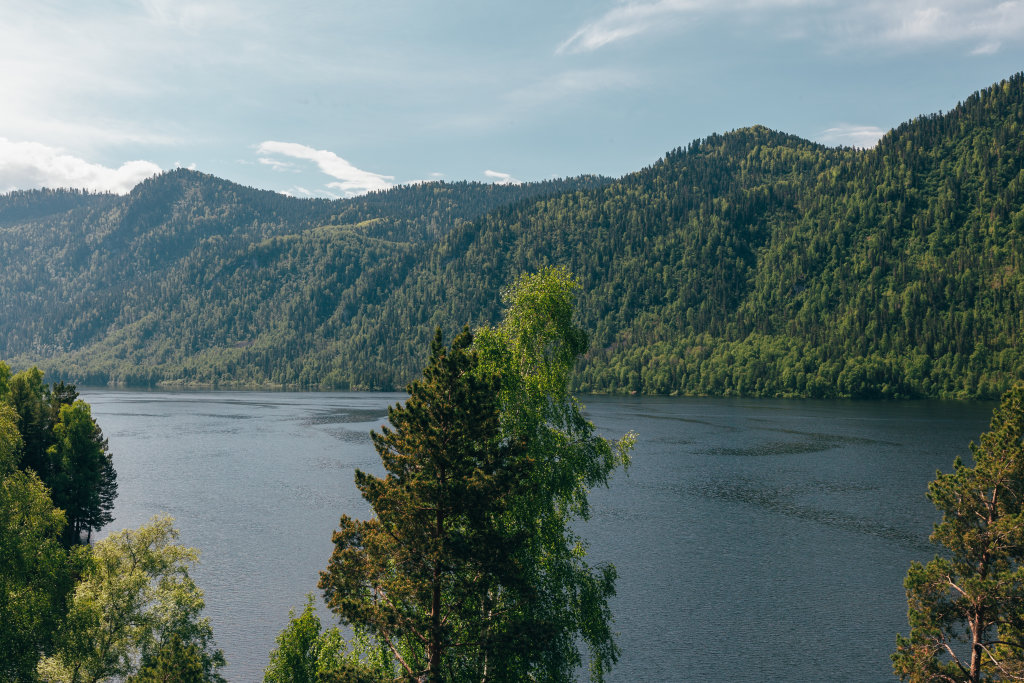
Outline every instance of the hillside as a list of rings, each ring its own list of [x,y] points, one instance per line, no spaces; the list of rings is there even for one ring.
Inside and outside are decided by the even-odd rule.
[[[1024,227],[1024,77],[1020,74],[969,97],[949,113],[922,116],[889,132],[873,150],[833,149],[757,126],[699,140],[620,180],[588,178],[513,186],[430,183],[338,202],[291,199],[183,170],[148,180],[125,198],[44,191],[0,196],[0,245],[13,257],[0,274],[0,355],[19,365],[38,363],[54,377],[87,383],[237,383],[338,388],[400,388],[421,368],[431,328],[491,322],[499,309],[500,291],[516,274],[551,264],[567,265],[583,282],[580,317],[592,334],[592,348],[579,369],[576,388],[585,391],[846,397],[994,397],[1024,373],[1021,343],[1024,285],[1019,269]]]
[[[417,253],[447,231],[494,208],[574,188],[600,186],[609,180],[591,177],[517,185],[442,183],[404,187],[351,200],[302,200],[244,187],[195,171],[177,170],[145,181],[124,197],[49,190],[13,193],[0,198],[0,248],[12,256],[0,274],[0,357],[13,358],[16,366],[36,362],[60,376],[65,359],[88,358],[84,368],[74,359],[66,373],[85,383],[148,383],[157,378],[178,378],[186,358],[215,355],[220,348],[242,349],[258,338],[277,343],[275,328],[295,329],[288,316],[309,316],[304,304],[291,301],[294,292],[318,291],[318,307],[327,306],[323,297],[337,297],[379,267],[391,277],[400,277],[404,253]],[[270,321],[262,310],[272,310]]]

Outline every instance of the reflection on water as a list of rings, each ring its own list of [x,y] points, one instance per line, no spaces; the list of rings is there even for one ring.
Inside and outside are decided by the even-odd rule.
[[[613,561],[620,576],[613,606],[623,654],[611,680],[808,680],[891,681],[889,656],[897,632],[906,630],[902,580],[911,559],[926,560],[936,551],[925,540],[937,515],[923,495],[937,468],[949,470],[955,455],[970,455],[966,445],[986,428],[992,404],[930,403],[875,403],[588,397],[588,415],[609,437],[633,429],[640,434],[631,469],[593,493],[593,517],[579,529],[590,540],[592,561]],[[342,513],[363,518],[369,510],[353,484],[353,469],[382,472],[367,434],[384,423],[387,406],[403,398],[400,394],[210,392],[178,393],[83,390],[114,452],[120,494],[110,531],[143,523],[159,511],[175,515],[184,542],[204,551],[194,577],[204,589],[217,640],[229,659],[226,675],[232,681],[258,681],[290,607],[300,607],[330,555],[330,535]]]

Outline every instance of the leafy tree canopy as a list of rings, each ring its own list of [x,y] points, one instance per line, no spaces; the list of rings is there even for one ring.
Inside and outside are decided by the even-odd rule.
[[[139,680],[157,680],[172,670],[205,681],[223,681],[218,671],[225,663],[222,652],[215,648],[209,619],[201,616],[204,605],[203,594],[189,575],[189,569],[198,559],[198,551],[176,544],[178,533],[171,518],[164,515],[139,528],[121,531],[93,544],[85,570],[73,593],[68,613],[59,633],[54,653],[40,662],[38,672],[42,680],[57,683],[95,683],[123,677],[137,676]],[[180,662],[181,669],[173,669],[174,662]]]
[[[313,596],[309,594],[302,614],[295,616],[293,609],[289,614],[289,625],[276,637],[277,646],[270,654],[270,660],[264,676],[264,683],[374,683],[393,679],[392,654],[373,642],[364,631],[356,631],[348,644],[335,627],[323,631],[313,603]]]
[[[41,653],[51,648],[53,634],[64,612],[64,600],[72,585],[76,567],[73,559],[58,541],[65,524],[65,514],[53,506],[46,489],[35,473],[22,471],[15,467],[21,440],[15,427],[17,415],[11,407],[0,403],[0,644],[0,680],[31,680]]]
[[[574,323],[574,303],[579,285],[565,268],[548,268],[516,279],[503,296],[507,311],[500,326],[479,330],[476,343],[482,358],[481,369],[501,378],[500,409],[504,437],[523,446],[532,465],[524,474],[524,479],[504,522],[524,539],[526,580],[535,590],[519,594],[502,594],[503,608],[519,616],[519,623],[509,620],[524,635],[515,657],[499,664],[512,681],[534,675],[549,680],[571,680],[575,668],[581,665],[580,640],[587,646],[593,679],[600,680],[619,655],[613,638],[608,600],[614,594],[615,568],[609,565],[592,568],[585,563],[585,543],[572,529],[573,520],[589,517],[588,493],[594,485],[606,485],[615,468],[626,465],[636,435],[631,432],[615,443],[597,435],[593,424],[582,416],[582,406],[570,391],[570,376],[576,360],[587,347],[587,334]]]

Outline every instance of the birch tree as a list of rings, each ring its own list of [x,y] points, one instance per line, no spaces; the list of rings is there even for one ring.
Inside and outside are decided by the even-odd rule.
[[[55,683],[89,683],[140,676],[140,680],[147,680],[160,671],[178,680],[224,681],[217,671],[225,664],[222,652],[214,647],[212,630],[208,618],[200,616],[205,606],[202,592],[190,577],[189,570],[198,559],[198,551],[176,543],[178,533],[170,517],[158,516],[139,528],[121,531],[93,544],[86,569],[72,596],[67,616],[57,638],[58,645],[54,654],[40,662],[38,670],[41,680]],[[178,662],[177,674],[168,671],[169,659]]]

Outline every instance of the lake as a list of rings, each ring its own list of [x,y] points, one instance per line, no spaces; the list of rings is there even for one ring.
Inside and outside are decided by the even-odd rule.
[[[924,494],[937,469],[950,470],[955,455],[969,456],[968,443],[986,429],[994,404],[947,402],[841,402],[683,398],[586,397],[587,415],[608,437],[633,429],[640,434],[629,471],[592,493],[593,517],[579,529],[589,541],[592,562],[613,562],[619,571],[618,593],[612,604],[623,655],[610,680],[818,681],[893,681],[889,660],[897,632],[907,632],[902,581],[911,560],[929,560],[937,551],[926,540],[938,515]],[[232,682],[260,681],[277,633],[287,624],[289,607],[300,609],[331,552],[330,536],[342,514],[365,518],[369,510],[353,483],[354,469],[383,472],[367,434],[384,422],[386,406],[404,398],[398,393],[153,392],[82,389],[114,453],[119,489],[114,523],[101,534],[139,525],[161,511],[175,516],[182,541],[203,551],[193,576],[204,591],[216,639],[230,663],[223,673]]]

